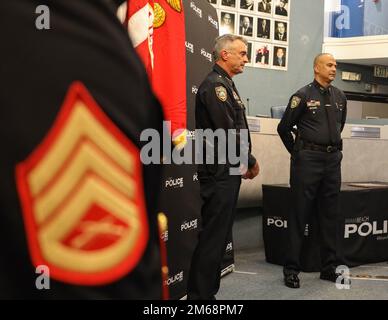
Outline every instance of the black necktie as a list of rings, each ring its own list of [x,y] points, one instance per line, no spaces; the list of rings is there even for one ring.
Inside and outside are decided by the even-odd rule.
[[[246,153],[249,149],[249,153],[251,150],[251,138],[249,132],[249,128],[245,112],[245,107],[242,103],[241,106],[242,109],[243,107],[243,122],[244,120],[245,129],[248,129],[248,148],[244,150]],[[239,98],[240,102],[241,100],[241,99],[236,87],[233,81],[232,82],[233,90],[234,90]],[[242,148],[245,146],[243,142],[244,141],[239,141],[243,143],[243,146],[241,146]]]
[[[337,124],[335,111],[333,106],[331,103],[330,98],[330,94],[327,88],[324,93],[324,100],[325,108],[328,120],[328,124],[330,139],[332,145],[334,145],[338,143],[337,138]]]

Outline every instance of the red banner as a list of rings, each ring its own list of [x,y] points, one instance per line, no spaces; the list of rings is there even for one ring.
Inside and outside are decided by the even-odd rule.
[[[172,133],[181,128],[186,129],[186,60],[185,37],[185,22],[183,8],[181,0],[155,0],[154,39],[153,49],[155,55],[153,77],[153,87],[164,108],[166,119],[171,121],[171,129]],[[159,18],[161,9],[165,12],[164,22],[158,27],[155,26]]]
[[[184,12],[181,0],[130,0],[128,10],[128,30],[133,43],[144,63],[149,74],[155,94],[159,99],[162,105],[165,115],[165,119],[171,121],[171,132],[176,143],[185,141],[185,132],[177,137],[182,132],[174,133],[178,129],[186,130],[186,60],[185,37],[185,23]],[[149,8],[153,8],[153,13],[149,14]],[[149,25],[151,19],[153,23],[153,28]]]
[[[153,34],[153,0],[133,0],[128,2],[126,23],[128,26],[128,31],[134,47],[142,60],[146,68],[148,74],[151,80],[153,65],[153,54],[152,50]]]

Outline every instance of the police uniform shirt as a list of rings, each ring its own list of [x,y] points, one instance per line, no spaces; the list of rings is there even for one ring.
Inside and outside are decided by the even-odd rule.
[[[220,128],[225,130],[232,129],[248,129],[245,113],[245,107],[235,86],[232,80],[225,70],[222,69],[219,65],[215,64],[212,71],[206,78],[199,88],[196,98],[196,125],[197,129],[210,129],[214,131]],[[248,131],[248,167],[252,168],[257,161],[250,152],[251,148],[250,136]],[[245,147],[241,145],[241,151]],[[214,154],[217,155],[216,149]],[[200,165],[199,171],[202,170]],[[237,138],[237,143],[240,141]],[[236,150],[239,150],[238,145]]]
[[[291,133],[295,124],[297,126],[298,134],[301,140],[319,145],[328,146],[328,145],[337,146],[341,144],[341,133],[346,120],[347,102],[345,94],[337,88],[331,85],[326,89],[319,84],[315,79],[314,81],[296,92],[290,99],[284,115],[278,126],[278,132],[288,151],[291,153],[294,146],[294,139]],[[330,126],[330,113],[331,111],[334,119],[334,125]]]
[[[67,94],[75,81],[83,85],[98,106],[100,118],[93,117],[94,123],[100,124],[103,118],[105,126],[99,126],[99,133],[117,143],[112,137],[118,137],[139,151],[146,142],[140,142],[140,133],[150,127],[162,133],[162,111],[150,88],[145,70],[130,42],[127,31],[116,17],[115,6],[110,0],[80,1],[59,0],[49,2],[51,30],[38,30],[35,25],[35,11],[41,0],[0,1],[1,21],[6,28],[0,28],[1,40],[7,44],[0,52],[0,81],[2,88],[0,92],[0,134],[2,141],[2,156],[0,160],[0,298],[55,299],[160,299],[162,290],[161,263],[159,252],[159,236],[156,215],[158,194],[160,189],[161,167],[156,165],[140,165],[140,170],[135,169],[131,178],[132,183],[142,180],[145,188],[133,184],[134,197],[127,201],[135,208],[136,199],[144,198],[146,226],[133,216],[135,222],[144,226],[145,247],[131,270],[105,271],[108,277],[119,271],[119,276],[96,284],[92,278],[88,284],[84,281],[88,274],[62,281],[53,275],[53,268],[50,268],[50,288],[37,289],[35,281],[40,283],[31,252],[38,252],[27,229],[34,225],[24,219],[24,213],[15,173],[16,167],[47,142],[56,143],[56,138],[46,138],[53,127],[59,128],[56,124]],[[98,159],[113,159],[106,143],[107,149],[97,149],[105,156]],[[85,136],[81,143],[91,137],[96,141],[102,141],[101,135],[97,136],[96,130],[91,130],[95,135]],[[85,263],[76,263],[62,257],[60,261],[73,264],[77,267],[85,267]],[[126,176],[121,166],[112,160],[113,167],[121,170],[121,177]],[[85,121],[81,121],[75,128],[85,128]],[[102,247],[110,253],[113,246]],[[93,252],[100,254],[99,248],[95,248]],[[55,153],[57,159],[62,149]],[[44,174],[49,168],[45,165]],[[56,242],[50,239],[49,245]],[[123,160],[124,165],[131,165]]]

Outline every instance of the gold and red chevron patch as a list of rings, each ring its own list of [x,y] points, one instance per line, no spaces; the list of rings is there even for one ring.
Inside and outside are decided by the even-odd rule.
[[[139,150],[104,113],[81,83],[74,83],[70,88],[62,107],[53,126],[43,141],[26,160],[16,166],[16,176],[19,194],[21,200],[30,251],[34,265],[47,265],[50,269],[50,277],[65,282],[83,285],[98,285],[112,282],[124,276],[137,265],[145,249],[148,238],[148,223],[146,213]]]

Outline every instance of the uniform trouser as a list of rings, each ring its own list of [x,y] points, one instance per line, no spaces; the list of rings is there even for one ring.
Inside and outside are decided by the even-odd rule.
[[[339,203],[338,203],[341,181],[341,168],[342,152],[338,151],[330,153],[318,151],[306,150],[301,150],[294,153],[291,159],[291,165],[290,180],[292,199],[292,210],[290,210],[288,225],[288,248],[285,259],[284,274],[297,274],[301,271],[300,258],[305,226],[309,219],[309,215],[313,214],[314,201],[317,201],[320,238],[321,272],[328,272],[334,270],[337,264],[336,245],[337,247],[337,219],[339,211]]]
[[[224,256],[228,237],[232,229],[238,195],[241,182],[241,176],[231,176],[227,171],[221,178],[208,177],[200,178],[200,192],[203,203],[201,208],[202,224],[202,229],[199,235],[199,241],[193,254],[188,282],[188,299],[213,299],[219,289],[220,283],[222,261]]]

